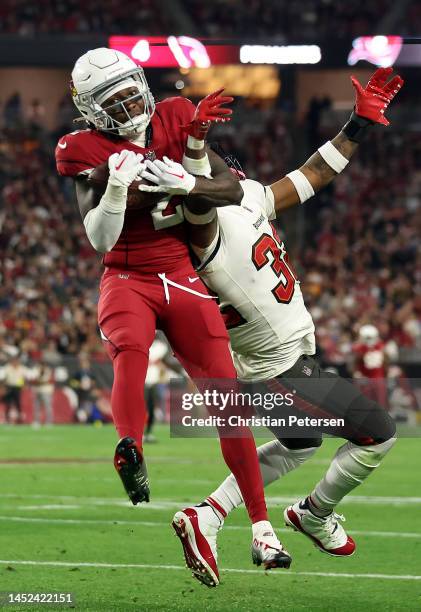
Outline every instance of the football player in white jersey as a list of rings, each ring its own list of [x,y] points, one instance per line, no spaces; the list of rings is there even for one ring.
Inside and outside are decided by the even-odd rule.
[[[376,71],[364,89],[352,76],[356,94],[355,109],[349,121],[334,139],[325,144],[302,166],[266,188],[256,181],[240,180],[244,195],[238,206],[223,206],[223,202],[187,198],[184,215],[189,224],[191,245],[199,261],[197,271],[209,289],[217,294],[229,331],[233,356],[239,380],[262,383],[270,389],[291,389],[312,408],[309,413],[344,418],[345,428],[335,430],[318,427],[306,434],[310,437],[289,437],[278,429],[272,429],[277,439],[259,447],[258,452],[264,484],[269,484],[309,459],[321,444],[323,432],[333,433],[348,440],[337,452],[325,475],[308,496],[285,509],[284,516],[287,525],[307,536],[320,550],[335,556],[349,556],[355,551],[355,543],[338,521],[340,517],[335,512],[336,505],[374,470],[395,442],[395,424],[383,408],[363,395],[349,381],[322,370],[313,356],[315,352],[314,323],[305,306],[299,283],[285,250],[270,222],[287,208],[306,201],[345,168],[368,127],[376,123],[389,124],[383,113],[404,82],[398,75],[389,80],[392,69],[382,68]],[[218,585],[216,537],[228,513],[243,502],[235,477],[231,474],[204,502],[177,512],[173,520],[173,526],[183,545],[186,561],[194,576],[209,586]],[[169,160],[148,162],[148,170],[143,176],[158,185],[147,189],[165,190],[169,193],[183,193],[183,183],[194,180],[193,174],[205,173],[204,150],[189,140],[190,159],[196,150],[198,166],[186,168]]]

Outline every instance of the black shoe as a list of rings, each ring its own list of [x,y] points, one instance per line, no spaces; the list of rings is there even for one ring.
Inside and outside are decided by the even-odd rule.
[[[118,443],[115,452],[114,461],[114,465],[123,483],[125,489],[134,506],[142,501],[149,502],[150,497],[149,482],[146,464],[142,455],[136,444],[135,440],[129,437],[121,439]]]

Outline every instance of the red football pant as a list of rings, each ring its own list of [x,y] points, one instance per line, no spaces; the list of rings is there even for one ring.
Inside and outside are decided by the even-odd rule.
[[[106,348],[113,362],[114,372],[114,381],[111,400],[114,423],[120,437],[133,437],[141,449],[146,417],[146,409],[144,397],[144,384],[148,363],[148,354],[158,326],[165,333],[175,354],[191,378],[237,379],[228,346],[228,336],[215,300],[194,295],[176,287],[169,287],[169,304],[165,298],[163,283],[155,274],[121,273],[109,271],[103,276],[98,312],[99,325],[106,340]],[[268,520],[263,491],[263,485],[253,436],[248,428],[236,429],[237,438],[220,437],[221,448],[226,463],[236,478],[252,521]],[[207,291],[200,279],[191,284],[189,279],[198,276],[191,266],[166,277],[207,296]]]

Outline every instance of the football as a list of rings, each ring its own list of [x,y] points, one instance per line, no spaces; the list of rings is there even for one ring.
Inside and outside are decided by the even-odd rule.
[[[150,193],[139,191],[138,187],[142,184],[152,185],[151,182],[141,179],[137,179],[132,182],[128,189],[127,204],[127,208],[133,209],[141,209],[155,206],[156,204],[165,194],[161,193]],[[98,194],[102,195],[105,191],[109,176],[108,162],[106,162],[93,169],[88,178],[88,181],[93,187]]]

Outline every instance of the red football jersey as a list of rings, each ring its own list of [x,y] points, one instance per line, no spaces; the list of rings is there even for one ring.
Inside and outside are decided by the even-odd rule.
[[[126,210],[124,226],[118,241],[111,251],[104,255],[103,262],[105,266],[125,269],[134,268],[138,271],[154,273],[172,271],[186,265],[190,260],[182,212],[181,197],[168,197],[163,193],[163,198],[152,208],[141,210]],[[190,100],[180,97],[173,97],[157,103],[155,112],[151,119],[152,137],[149,148],[142,148],[125,139],[111,136],[99,131],[90,129],[73,132],[62,137],[58,142],[55,153],[58,173],[63,176],[74,177],[107,161],[111,154],[127,149],[138,153],[155,155],[160,160],[165,155],[177,162],[181,162],[185,148],[187,135],[179,128],[192,120],[196,108]]]
[[[355,368],[361,373],[364,378],[385,378],[386,374],[385,359],[385,345],[383,341],[379,341],[371,346],[362,343],[354,345],[353,349],[357,357]]]

